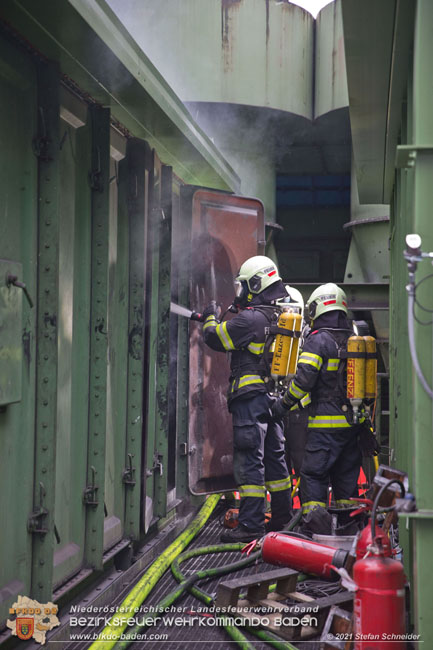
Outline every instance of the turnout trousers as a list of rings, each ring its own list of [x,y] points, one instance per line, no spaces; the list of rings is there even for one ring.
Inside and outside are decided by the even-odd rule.
[[[308,430],[306,447],[301,469],[302,505],[304,515],[316,506],[327,507],[328,503],[328,486],[330,481],[333,491],[334,499],[337,506],[351,505],[350,497],[358,496],[357,491],[357,482],[362,460],[362,456],[358,446],[357,434],[354,426],[340,430],[312,429]]]
[[[229,408],[233,418],[233,455],[234,475],[240,494],[239,523],[250,529],[260,532],[264,531],[264,518],[266,503],[266,490],[271,493],[271,507],[273,522],[286,523],[291,517],[291,483],[285,459],[285,445],[282,422],[272,420],[270,407],[273,401],[266,393],[260,392],[250,396],[240,397],[232,401]]]

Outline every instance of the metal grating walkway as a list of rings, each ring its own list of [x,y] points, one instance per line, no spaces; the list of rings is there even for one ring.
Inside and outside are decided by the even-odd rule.
[[[203,602],[187,592],[174,602],[170,612],[158,613],[161,620],[158,624],[140,630],[141,637],[130,644],[131,650],[182,650],[189,646],[193,650],[234,650],[240,646],[231,639],[222,625],[216,624],[214,616]],[[181,571],[186,577],[200,570],[212,569],[239,561],[242,557],[240,552],[205,554],[185,561],[181,565]],[[227,506],[220,502],[211,518],[199,534],[183,552],[196,548],[206,547],[220,544],[219,536],[223,530],[221,521]],[[165,597],[179,586],[170,569],[164,574],[141,606],[141,611],[135,614],[136,618],[140,619],[149,615]],[[195,584],[214,598],[219,582],[271,571],[277,568],[260,560],[248,567],[216,578],[199,581]],[[329,589],[330,584],[317,580],[298,584],[298,589],[314,597],[326,595],[320,592],[320,588]],[[269,650],[272,646],[258,639],[247,631],[247,627],[242,625],[238,628],[256,650]],[[110,604],[114,606],[120,606],[127,594],[146,572],[144,571],[125,587],[118,599],[114,599]],[[292,646],[300,650],[319,650],[319,641],[292,641]],[[81,641],[67,641],[61,646],[67,650],[83,650],[92,644]],[[93,628],[81,629],[84,634],[98,632]],[[330,589],[339,590],[338,583],[333,583]],[[292,605],[300,602],[291,601]]]
[[[147,641],[135,641],[131,647],[135,650],[147,649],[152,650],[179,650],[189,646],[193,649],[219,650],[239,647],[237,643],[231,640],[224,628],[206,622],[206,626],[197,622],[197,617],[210,619],[208,613],[206,617],[206,606],[192,595],[186,593],[174,603],[173,608],[177,610],[164,614],[168,618],[180,617],[183,624],[165,624],[161,623],[142,632],[147,635]],[[181,565],[182,572],[187,577],[197,571],[222,566],[242,559],[239,552],[205,554],[186,561]],[[219,581],[259,574],[277,567],[261,562],[218,578],[199,581],[198,586],[214,597]],[[196,548],[219,544],[219,537],[223,529],[220,520],[222,510],[218,508],[218,511],[187,549]],[[144,613],[156,605],[179,584],[168,570],[155,587],[143,605]],[[255,650],[269,650],[270,646],[247,632],[245,627],[240,627],[242,632],[254,646]],[[295,646],[300,649],[318,650],[318,642],[300,642]],[[159,640],[152,640],[157,637],[151,635],[159,635]]]

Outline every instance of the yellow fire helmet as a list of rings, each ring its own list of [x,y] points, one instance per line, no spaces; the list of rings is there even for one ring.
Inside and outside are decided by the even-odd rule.
[[[333,310],[341,310],[347,315],[348,311],[347,306],[347,298],[344,291],[334,283],[328,283],[318,287],[318,288],[313,291],[308,300],[306,307],[309,319],[313,320],[324,314]]]
[[[242,282],[246,284],[248,291],[252,294],[258,294],[274,283],[281,280],[277,266],[271,259],[265,256],[255,256],[246,260],[242,265],[234,281],[236,297],[239,297],[243,290]]]

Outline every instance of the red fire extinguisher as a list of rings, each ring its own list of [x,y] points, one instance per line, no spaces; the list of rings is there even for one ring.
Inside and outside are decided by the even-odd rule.
[[[288,567],[324,578],[331,579],[338,577],[333,568],[344,567],[348,555],[347,551],[337,549],[303,538],[296,537],[291,534],[273,532],[266,535],[262,543],[262,558],[264,562]]]
[[[371,526],[366,526],[362,531],[356,545],[356,560],[362,560],[368,552],[368,550],[372,545],[373,541],[371,533]],[[390,538],[388,536],[380,527],[376,525],[375,536],[376,543],[379,543],[383,556],[388,557],[393,557]]]
[[[404,497],[404,485],[399,481],[391,480],[386,483],[377,495],[373,507],[371,521],[371,536],[373,543],[368,548],[370,555],[355,562],[353,569],[353,579],[356,584],[356,590],[354,602],[354,632],[355,650],[406,650],[405,633],[405,578],[402,564],[398,561],[385,556],[385,551],[382,546],[380,538],[376,534],[376,511],[379,500],[384,490],[393,483],[398,483]]]

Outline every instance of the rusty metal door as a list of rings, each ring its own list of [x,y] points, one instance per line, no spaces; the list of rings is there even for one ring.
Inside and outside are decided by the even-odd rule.
[[[248,258],[264,252],[264,211],[262,203],[256,199],[241,197],[208,190],[198,190],[192,195],[190,309],[200,311],[212,300],[217,300],[224,312],[232,302],[234,295],[233,279],[242,263]],[[213,351],[203,343],[201,324],[190,322],[189,388],[189,488],[193,494],[216,492],[235,488],[232,470],[232,424],[226,401],[229,373],[229,359],[227,354]]]

